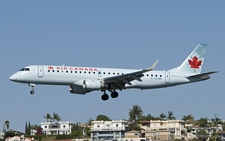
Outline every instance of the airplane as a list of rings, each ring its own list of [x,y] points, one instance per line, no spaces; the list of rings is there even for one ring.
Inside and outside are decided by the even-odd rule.
[[[201,73],[202,68],[204,60],[207,44],[198,44],[197,46],[185,60],[181,65],[175,68],[168,70],[159,71],[154,69],[158,62],[157,59],[149,68],[137,70],[138,69],[127,69],[109,68],[87,67],[69,66],[37,65],[33,65],[25,67],[20,70],[8,78],[12,81],[21,83],[25,83],[32,87],[30,94],[34,94],[34,87],[39,84],[48,85],[62,85],[70,87],[70,93],[83,95],[92,91],[100,90],[104,93],[101,97],[102,101],[108,100],[109,96],[105,93],[107,91],[111,92],[111,98],[118,98],[118,90],[122,91],[123,90],[133,88],[144,90],[145,89],[149,89],[162,88],[201,81],[206,80],[210,78],[210,74],[216,73],[219,71],[214,71],[203,73]]]

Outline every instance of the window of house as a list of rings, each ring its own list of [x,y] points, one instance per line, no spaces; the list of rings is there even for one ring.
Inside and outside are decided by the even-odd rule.
[[[118,124],[116,124],[116,127],[118,127]]]

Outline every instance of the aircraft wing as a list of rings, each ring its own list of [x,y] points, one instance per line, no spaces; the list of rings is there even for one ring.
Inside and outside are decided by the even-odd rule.
[[[217,71],[213,71],[205,73],[194,75],[186,77],[188,78],[201,78],[209,75],[215,73],[219,72]]]
[[[110,77],[104,78],[103,81],[107,84],[115,84],[115,85],[119,90],[120,88],[120,90],[125,88],[125,84],[132,85],[131,82],[131,81],[136,80],[141,82],[143,80],[139,79],[145,75],[143,73],[150,71],[152,71],[154,69],[158,62],[158,60],[156,60],[152,66],[148,68],[142,70],[129,73],[128,73],[121,75]]]

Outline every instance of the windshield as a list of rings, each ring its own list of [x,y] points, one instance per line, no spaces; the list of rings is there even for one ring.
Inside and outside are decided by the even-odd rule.
[[[28,68],[23,68],[18,71],[30,71],[30,69]]]

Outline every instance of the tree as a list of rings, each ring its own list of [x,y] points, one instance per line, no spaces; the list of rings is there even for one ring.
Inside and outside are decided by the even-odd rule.
[[[98,115],[96,118],[97,121],[103,121],[101,120],[106,121],[112,120],[110,118],[105,115]]]
[[[209,135],[205,130],[201,130],[197,132],[197,136],[200,141],[206,141],[206,140],[209,136]]]
[[[166,114],[165,116],[162,112],[159,116],[160,120],[165,120],[166,116]]]
[[[211,119],[212,125],[214,127],[218,127],[218,124],[222,124],[222,120],[220,118],[216,117]]]
[[[186,116],[184,114],[183,117],[181,120],[188,121],[192,119],[193,121],[194,119],[194,117],[190,114]]]
[[[93,125],[92,124],[92,118],[91,118],[89,119],[88,119],[86,124],[89,126]]]
[[[136,124],[138,119],[139,120],[141,117],[143,113],[142,108],[141,107],[137,105],[133,105],[133,107],[134,108],[130,109],[129,113],[130,119],[135,121]]]
[[[140,131],[141,128],[139,127],[141,126],[135,123],[131,123],[127,125],[129,126],[126,128],[126,131],[130,131],[135,130],[136,131]]]
[[[53,119],[49,113],[48,112],[46,116],[43,117],[48,121],[46,122],[49,122],[49,118],[51,121]]]
[[[206,118],[202,118],[198,120],[197,123],[199,127],[203,127],[204,129],[209,126],[208,119]]]
[[[171,111],[172,112],[168,111],[168,115],[167,119],[170,120],[174,120],[177,119],[173,116],[173,112]]]
[[[3,128],[3,132],[5,132],[10,129],[9,128],[10,123],[7,119],[4,123]]]
[[[54,112],[53,114],[53,118],[52,118],[54,122],[56,119],[57,122],[61,120],[60,116]]]
[[[78,124],[77,122],[75,125],[74,123],[74,125],[71,129],[71,136],[72,134],[74,138],[82,138],[83,137],[83,133],[82,129]]]

